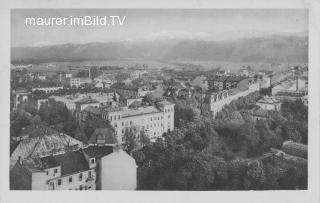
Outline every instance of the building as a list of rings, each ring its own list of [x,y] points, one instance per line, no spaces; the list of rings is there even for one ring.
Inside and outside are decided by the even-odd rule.
[[[218,76],[216,75],[212,77],[209,77],[206,79],[207,89],[211,91],[219,91],[226,90],[234,88],[236,88],[238,84],[243,78],[234,76]]]
[[[243,77],[253,77],[255,73],[254,73],[253,69],[249,66],[245,67],[241,67],[243,68],[239,69],[239,75]]]
[[[275,99],[276,98],[281,101],[283,102],[284,101],[295,101],[299,99],[303,100],[307,94],[307,92],[301,91],[280,91],[275,95]]]
[[[62,153],[43,156],[29,157],[23,160],[21,159],[10,169],[10,189],[15,190],[102,190],[134,190],[137,186],[137,166],[134,159],[125,152],[119,149],[114,150],[112,146],[94,145],[90,145],[83,148],[66,151]]]
[[[82,146],[82,142],[75,139],[65,134],[53,132],[48,130],[44,130],[44,133],[41,133],[37,136],[29,134],[29,138],[21,140],[13,152],[10,157],[10,168],[14,166],[17,161],[21,161],[25,160],[29,158],[38,157],[43,157],[51,155],[60,154],[70,150],[77,149]]]
[[[87,144],[92,145],[106,146],[104,145],[114,146],[116,143],[117,145],[117,140],[112,129],[106,128],[96,128],[92,135],[90,137]]]
[[[64,103],[68,109],[69,110],[73,112],[76,108],[76,103],[79,102],[85,101],[87,98],[87,100],[90,98],[95,100],[101,104],[102,105],[106,105],[119,100],[119,95],[115,92],[111,90],[104,90],[103,92],[95,93],[77,94],[73,95],[69,95],[55,96],[53,95],[48,98],[50,98],[55,100],[55,101]]]
[[[72,73],[65,73],[65,78],[72,78]]]
[[[281,107],[281,102],[277,99],[275,97],[271,97],[265,96],[267,97],[262,98],[257,101],[256,105],[260,106],[262,109],[267,110],[280,111]]]
[[[47,87],[36,87],[32,88],[32,92],[37,91],[42,91],[48,94],[49,93],[53,93],[59,91],[60,89],[64,89],[63,88],[62,86],[51,86]]]
[[[151,140],[155,140],[157,138],[162,136],[164,132],[172,131],[174,127],[174,104],[166,101],[162,101],[157,104],[157,107],[153,106],[144,106],[136,108],[120,107],[110,107],[112,106],[100,107],[100,108],[92,106],[82,110],[77,111],[77,120],[79,123],[85,121],[85,119],[88,115],[100,117],[106,120],[108,120],[115,130],[115,134],[117,138],[119,143],[122,143],[123,135],[127,132],[138,132],[143,131],[149,136]]]
[[[253,81],[245,79],[238,84],[238,88],[216,92],[207,92],[204,98],[204,101],[201,108],[202,114],[206,114],[215,117],[218,112],[221,111],[224,106],[228,104],[232,101],[256,91],[260,91],[260,84],[258,83],[254,83]]]
[[[31,91],[30,93],[29,91],[24,89],[25,90],[18,90],[13,92],[14,101],[13,102],[13,109],[24,108],[25,104],[26,106],[28,102],[31,95]]]
[[[106,156],[102,157],[100,166],[99,170],[101,173],[101,190],[137,190],[137,167],[135,159],[122,150],[115,150],[114,152]]]
[[[145,87],[136,87],[131,85],[127,85],[123,83],[116,83],[109,87],[117,92],[117,93],[126,97],[134,98],[137,97],[142,97],[149,93],[153,93],[152,92],[149,88]]]
[[[77,150],[75,151],[69,151],[62,154],[46,156],[47,157],[35,157],[22,161],[17,162],[10,173],[11,179],[10,181],[12,189],[29,190],[96,190],[96,183],[95,160],[86,155],[82,150]]]
[[[80,87],[81,83],[81,79],[76,77],[77,78],[70,78],[70,87],[73,87],[71,88],[75,87],[76,88]]]

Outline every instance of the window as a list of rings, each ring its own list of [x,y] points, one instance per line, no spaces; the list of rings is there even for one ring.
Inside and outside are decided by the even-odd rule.
[[[83,186],[81,184],[79,188],[81,190],[83,190]]]
[[[132,125],[132,121],[130,121],[130,125]]]
[[[117,124],[115,124],[115,129],[117,126]]]
[[[88,173],[88,177],[91,178],[92,174],[90,170]]]
[[[114,117],[114,120],[116,120],[116,114]]]
[[[49,173],[50,172],[46,171],[46,175],[49,175]]]
[[[62,180],[60,179],[58,179],[58,185],[61,185],[62,184]]]
[[[58,173],[58,169],[54,169],[54,173]]]
[[[112,116],[110,116],[110,120],[112,121]]]
[[[170,118],[170,115],[168,115],[168,118]]]
[[[160,119],[158,115],[158,121]]]
[[[82,181],[83,175],[81,172],[79,175],[79,181]]]
[[[152,122],[152,118],[151,116],[151,120]]]
[[[94,164],[95,163],[95,159],[93,159],[95,158],[91,159],[91,164]]]
[[[124,122],[122,122],[122,126],[124,126]]]
[[[120,115],[118,115],[118,119],[120,119]]]
[[[69,183],[73,182],[72,181],[72,177],[73,176],[69,177]]]

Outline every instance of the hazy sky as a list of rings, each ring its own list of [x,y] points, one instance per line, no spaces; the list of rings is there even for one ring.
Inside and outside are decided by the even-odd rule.
[[[207,40],[224,40],[267,35],[280,33],[285,34],[308,33],[308,13],[306,9],[210,9],[178,9],[130,9],[126,10],[112,9],[103,9],[97,10],[93,9],[81,10],[55,9],[57,10],[32,9],[24,10],[16,9],[11,11],[11,42],[12,46],[38,46],[55,44],[99,42],[122,41],[151,40],[158,39],[187,38]],[[116,15],[121,17],[125,15],[126,19],[123,26],[106,27],[104,26],[35,26],[29,27],[25,26],[25,17],[82,17],[86,15],[95,16],[109,16]]]

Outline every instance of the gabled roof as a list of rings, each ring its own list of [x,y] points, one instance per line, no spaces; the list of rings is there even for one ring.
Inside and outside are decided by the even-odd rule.
[[[84,153],[88,155],[91,159],[93,157],[97,158],[100,158],[105,156],[113,152],[113,146],[100,146],[94,145],[96,146],[90,145],[92,146],[89,146],[83,149]]]
[[[109,128],[96,128],[94,132],[92,134],[88,141],[88,144],[99,144],[98,139],[99,139],[103,138],[104,142],[104,144],[116,144],[117,142],[117,140],[114,135],[113,131]]]
[[[43,135],[33,138],[26,139],[21,141],[12,154],[10,158],[10,166],[13,166],[19,158],[25,159],[31,157],[44,157],[49,155],[52,154],[58,153],[59,151],[63,151],[67,149],[74,148],[82,147],[82,142],[75,139],[65,134],[53,134],[49,135]]]
[[[79,151],[74,151],[68,152],[64,154],[54,156],[55,161],[61,165],[61,175],[63,176],[72,174],[78,172],[89,170],[89,164],[86,159],[82,151],[78,150]]]

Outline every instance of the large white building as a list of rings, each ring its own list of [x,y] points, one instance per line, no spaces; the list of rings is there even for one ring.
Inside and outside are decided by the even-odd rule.
[[[103,105],[114,101],[115,100],[113,99],[118,100],[119,96],[116,92],[110,90],[110,91],[107,92],[95,93],[80,94],[72,95],[54,96],[55,95],[48,97],[50,98],[55,100],[55,101],[64,103],[68,109],[68,110],[73,111],[76,109],[76,103],[79,102],[80,102],[89,98],[96,100],[99,104]]]
[[[157,107],[153,106],[145,106],[136,108],[120,107],[99,107],[101,108],[90,106],[90,105],[83,109],[80,108],[80,103],[79,105],[76,117],[79,123],[85,120],[88,114],[95,116],[97,116],[109,121],[115,130],[115,134],[120,144],[123,140],[123,136],[127,131],[134,132],[138,132],[143,131],[153,140],[161,136],[166,132],[174,130],[174,103],[163,101],[159,102]]]

